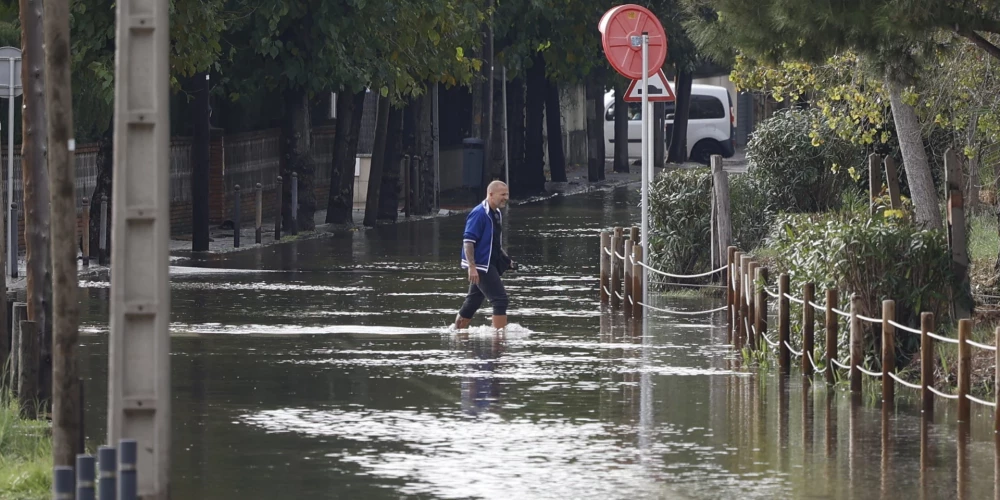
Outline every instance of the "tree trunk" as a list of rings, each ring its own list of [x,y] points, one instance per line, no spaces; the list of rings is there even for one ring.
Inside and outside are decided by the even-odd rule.
[[[522,185],[525,177],[523,174],[525,158],[525,126],[526,116],[525,93],[525,84],[523,79],[519,77],[512,80],[507,86],[508,92],[507,110],[508,114],[508,139],[507,143],[510,178],[506,180],[511,187],[511,192],[520,197],[521,193],[512,187]]]
[[[604,88],[596,74],[592,73],[586,82],[588,154],[588,181],[596,182],[604,179],[605,161],[604,112]]]
[[[192,107],[193,132],[191,158],[192,167],[191,178],[192,222],[192,251],[205,251],[209,250],[210,216],[209,198],[210,174],[210,109],[209,94],[210,86],[207,72],[195,74],[194,81],[194,101]]]
[[[433,112],[433,101],[429,92],[419,98],[419,103],[416,120],[417,126],[417,153],[420,157],[420,181],[417,187],[419,194],[420,202],[417,213],[422,214],[430,214],[433,207],[434,195],[433,148],[432,118]],[[434,82],[428,85],[436,85]]]
[[[47,118],[45,106],[45,98],[42,0],[21,0],[20,11],[22,30],[22,80],[24,90],[22,108],[22,171],[27,273],[27,312],[29,321],[35,321],[40,339],[40,360],[37,398],[47,406],[51,402],[52,380],[52,278],[50,236],[50,195],[46,148],[47,138]],[[74,249],[76,244],[76,229],[74,224],[73,241]]]
[[[52,235],[51,250],[54,280],[53,385],[52,437],[54,465],[73,467],[81,432],[79,386],[76,349],[78,341],[79,307],[79,295],[76,256],[76,224],[75,173],[70,141],[73,137],[72,93],[70,68],[71,62],[69,35],[69,2],[55,2],[45,5],[44,31],[45,49],[46,101],[49,161],[51,176],[50,200],[52,213]]]
[[[613,170],[616,172],[621,172],[625,173],[629,172],[628,134],[628,105],[623,99],[627,90],[627,86],[621,77],[615,76],[614,133],[614,155]]]
[[[90,205],[90,229],[89,233],[90,239],[90,256],[98,256],[100,247],[100,223],[102,198],[106,196],[108,200],[107,214],[107,225],[104,245],[109,257],[111,245],[110,229],[111,221],[110,216],[114,200],[111,197],[111,192],[113,180],[113,143],[114,129],[113,121],[111,125],[98,141],[98,149],[96,161],[97,169],[97,178]]]
[[[493,75],[494,53],[492,24],[493,20],[491,14],[484,23],[484,55],[482,69],[484,80],[482,90],[482,128],[484,144],[483,169],[481,180],[481,192],[485,193],[487,185],[493,180],[493,132],[494,106],[493,102],[494,92],[494,80]],[[494,9],[494,0],[486,0],[486,11],[491,13]]]
[[[980,198],[981,184],[980,186],[981,178],[980,165],[982,154],[982,147],[976,144],[975,138],[978,127],[979,119],[978,113],[974,113],[970,121],[970,124],[966,131],[966,144],[973,149],[974,153],[973,157],[968,160],[969,170],[965,203],[966,209],[971,213],[978,213],[981,207]]]
[[[326,223],[353,225],[353,206],[356,157],[366,90],[362,90],[352,96],[341,95],[338,99],[334,149],[331,171]]]
[[[548,153],[551,181],[556,182],[567,182],[565,153],[563,148],[559,91],[558,86],[550,80],[546,78],[545,89],[545,112],[547,125]]]
[[[544,173],[543,122],[543,113],[546,81],[544,59],[538,52],[533,59],[533,64],[527,71],[526,109],[525,158],[522,171],[523,177],[519,177],[518,193],[525,195],[533,195],[543,193],[545,180]]]
[[[297,209],[297,229],[309,231],[315,228],[314,216],[316,209],[316,200],[314,190],[314,167],[311,158],[311,124],[308,97],[306,91],[299,89],[286,89],[284,93],[285,103],[285,118],[282,130],[285,163],[282,170],[282,177],[289,180],[282,183],[284,191],[282,201],[283,227],[291,227],[291,209]],[[298,207],[291,207],[291,176],[293,172],[298,174]]]
[[[366,227],[373,227],[376,223],[383,171],[385,162],[390,103],[388,97],[379,97],[378,102],[378,107],[374,140],[366,202],[366,206],[363,223]]]
[[[687,141],[693,74],[686,71],[680,71],[677,76],[675,86],[675,110],[672,124],[670,148],[667,161],[678,164],[686,162],[688,149]]]
[[[404,108],[391,108],[389,112],[385,144],[384,164],[382,170],[382,177],[379,200],[378,220],[386,220],[394,222],[398,221],[398,212],[402,193],[400,176],[403,145],[403,122]],[[408,165],[403,165],[402,168],[408,168]]]
[[[665,158],[665,132],[664,128],[665,118],[665,103],[657,102],[652,105],[654,110],[653,115],[654,122],[653,127],[653,131],[651,139],[653,142],[653,154],[652,161],[654,166],[663,167]]]
[[[923,144],[920,124],[914,108],[902,101],[902,87],[888,77],[886,83],[889,88],[891,106],[912,201],[914,206],[916,221],[922,227],[928,229],[942,229],[942,221],[938,204],[938,197]]]

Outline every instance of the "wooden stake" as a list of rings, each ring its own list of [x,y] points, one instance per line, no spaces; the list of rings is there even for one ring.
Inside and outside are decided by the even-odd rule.
[[[895,381],[889,374],[895,372],[895,327],[889,322],[895,320],[895,302],[892,300],[884,300],[882,306],[882,397],[883,405],[888,405],[890,408],[894,403]]]
[[[934,330],[934,314],[929,312],[923,312],[921,315],[921,386],[922,400],[923,404],[922,409],[929,417],[933,414],[934,404],[934,395],[928,388],[933,386],[934,382],[934,339],[927,334]]]
[[[782,273],[779,277],[778,297],[779,309],[778,327],[779,331],[779,367],[781,374],[786,375],[790,374],[790,351],[788,346],[788,342],[790,337],[789,312],[790,304],[787,296],[789,289],[789,277],[787,273]]]
[[[762,286],[757,290],[757,298],[755,302],[757,310],[755,316],[755,326],[756,334],[753,340],[753,348],[759,350],[763,349],[763,336],[766,334],[768,325],[768,296],[765,290],[768,279],[768,267],[762,267],[757,269],[757,280]]]
[[[826,344],[826,379],[829,384],[834,384],[836,380],[835,371],[838,368],[834,365],[833,360],[837,359],[838,351],[837,347],[838,343],[838,330],[839,324],[837,315],[834,309],[838,308],[838,290],[835,288],[828,288],[826,292],[825,326],[826,332],[825,336]]]
[[[859,368],[862,362],[862,329],[861,320],[858,316],[858,311],[861,305],[859,294],[852,294],[850,306],[850,391],[856,393],[860,393],[862,389],[862,374]]]
[[[611,256],[607,254],[611,247],[611,232],[604,229],[601,233],[600,258],[600,266],[599,289],[600,302],[603,306],[610,303],[610,296],[608,292],[610,283]]]
[[[972,322],[970,319],[960,319],[958,327],[959,340],[958,387],[958,421],[964,423],[969,423],[971,414],[970,400],[966,397],[970,391],[971,357],[971,346],[967,342],[971,336]]]
[[[815,287],[813,283],[805,283],[802,288],[803,298],[802,340],[803,352],[801,363],[801,367],[802,375],[811,379],[814,372],[809,357],[814,351],[814,334],[815,318],[814,309],[810,303],[814,300]]]

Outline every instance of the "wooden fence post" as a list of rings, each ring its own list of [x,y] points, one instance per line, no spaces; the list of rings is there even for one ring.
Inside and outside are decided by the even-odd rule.
[[[756,261],[751,260],[748,265],[748,269],[746,277],[748,285],[747,287],[748,291],[747,304],[748,302],[748,324],[750,327],[747,333],[747,341],[752,348],[755,344],[756,330],[757,326],[756,319],[757,314],[756,301],[756,286],[755,278],[760,264]]]
[[[629,231],[629,238],[633,243],[633,245],[637,245],[641,243],[640,240],[640,230],[638,227],[632,226]]]
[[[779,368],[782,375],[788,375],[790,372],[790,351],[788,346],[788,342],[790,337],[789,312],[790,305],[787,295],[789,288],[789,275],[783,272],[779,277],[778,297],[779,301],[779,316],[778,320],[779,338]]]
[[[633,253],[634,242],[630,239],[625,242],[623,257],[625,257],[624,264],[624,297],[623,304],[625,317],[631,317],[634,300],[633,294],[634,292],[632,280],[632,274],[634,265],[629,261]]]
[[[735,290],[734,295],[734,327],[730,333],[728,341],[731,345],[735,345],[736,340],[742,333],[744,329],[741,305],[743,301],[743,293],[742,270],[740,266],[742,259],[742,252],[736,250],[734,257],[733,273]]]
[[[644,312],[644,307],[639,304],[642,299],[642,295],[643,285],[642,280],[643,276],[641,264],[643,260],[643,249],[642,245],[633,245],[633,259],[634,261],[632,275],[633,283],[632,287],[635,295],[637,296],[635,300],[635,306],[632,311],[634,319],[642,319]]]
[[[945,168],[947,191],[947,207],[948,243],[952,258],[952,270],[957,278],[960,288],[964,293],[958,297],[952,296],[952,317],[959,319],[971,318],[971,312],[970,305],[967,301],[967,297],[970,293],[970,282],[968,272],[969,264],[963,194],[963,175],[961,166],[954,150],[950,148],[945,152]]]
[[[862,374],[859,368],[862,362],[862,327],[861,320],[858,316],[858,311],[860,307],[860,296],[856,293],[851,295],[850,310],[850,388],[851,392],[858,393],[862,390]]]
[[[892,300],[884,300],[882,306],[882,397],[883,405],[894,406],[895,381],[889,374],[895,372],[895,328],[889,321],[895,321],[895,302]]]
[[[599,295],[601,304],[605,305],[609,303],[610,297],[609,293],[611,258],[607,253],[611,247],[611,233],[607,230],[601,230],[600,258]]]
[[[966,342],[971,335],[972,325],[972,320],[968,319],[960,319],[958,327],[959,346],[958,373],[958,421],[964,423],[969,423],[971,413],[970,400],[966,397],[969,393],[970,389],[971,359],[971,346]]]
[[[20,343],[18,385],[18,397],[20,413],[24,419],[37,419],[39,401],[38,397],[40,348],[36,323],[32,321],[20,321],[19,328]]]
[[[838,308],[839,294],[838,289],[834,288],[828,288],[826,292],[825,326],[826,354],[827,359],[826,364],[826,379],[829,384],[834,384],[836,380],[835,372],[836,367],[833,361],[837,358],[838,352],[837,348],[838,342],[838,329],[839,325],[837,314],[834,309]]]
[[[886,179],[886,184],[890,195],[891,209],[898,210],[902,208],[897,170],[895,160],[890,156],[886,156],[884,160]]]
[[[82,200],[82,223],[81,228],[82,232],[81,241],[82,261],[83,267],[89,267],[90,261],[90,230],[89,226],[90,222],[90,201],[86,196]]]
[[[923,312],[921,315],[921,378],[922,408],[925,413],[929,416],[933,414],[934,404],[933,393],[927,388],[933,386],[934,382],[934,339],[927,334],[934,330],[934,314],[930,312]]]
[[[611,283],[610,291],[611,295],[611,304],[613,309],[621,309],[621,303],[620,295],[622,291],[622,274],[623,264],[622,260],[618,257],[621,253],[623,246],[623,227],[615,227],[612,238]]]
[[[726,304],[729,322],[729,333],[727,336],[732,342],[733,334],[733,329],[736,328],[736,288],[735,284],[736,274],[736,247],[730,245],[726,252]]]
[[[732,242],[732,231],[728,174],[723,168],[723,161],[721,156],[713,156],[711,160],[711,166],[713,178],[713,190],[715,197],[716,218],[718,225],[718,234],[716,240],[720,255],[728,250]]]
[[[767,285],[768,277],[768,267],[762,267],[757,269],[757,280],[760,284],[760,288],[756,290],[757,296],[755,303],[757,310],[755,317],[755,326],[756,334],[753,340],[753,348],[758,350],[763,349],[763,336],[767,333],[768,317],[768,296],[765,289]]]
[[[743,254],[740,259],[741,285],[742,294],[741,292],[740,312],[742,317],[741,324],[742,328],[739,336],[735,340],[734,345],[740,348],[745,344],[750,333],[749,295],[748,287],[750,282],[749,277],[749,265],[751,258],[748,254]]]
[[[804,283],[802,289],[803,297],[802,342],[803,354],[801,362],[801,370],[804,377],[812,378],[814,371],[810,359],[814,350],[814,335],[815,317],[814,310],[810,302],[814,301],[815,287],[813,283]]]

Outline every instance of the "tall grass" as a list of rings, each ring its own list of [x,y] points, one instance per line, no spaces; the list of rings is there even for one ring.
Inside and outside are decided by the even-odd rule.
[[[20,417],[18,403],[9,392],[3,391],[0,395],[0,499],[30,500],[51,498],[52,452],[49,423],[45,421],[25,420]]]

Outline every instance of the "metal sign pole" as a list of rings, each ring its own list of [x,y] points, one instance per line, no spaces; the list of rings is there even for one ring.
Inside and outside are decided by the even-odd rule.
[[[14,90],[14,59],[10,58],[8,62],[9,67],[8,90],[9,103],[8,108],[8,197],[6,206],[8,213],[7,238],[8,236],[8,265],[10,277],[17,277],[17,238],[13,231],[13,223],[15,215],[12,208],[14,202],[13,193],[14,178],[13,173],[13,159],[14,153],[13,142],[14,136],[13,132],[15,91]]]
[[[648,95],[648,50],[649,38],[648,33],[643,33],[641,42],[642,46],[642,132],[641,136],[642,146],[641,160],[642,176],[642,232],[641,237],[643,248],[643,259],[649,262],[649,207],[648,194],[650,177],[648,167],[649,163],[649,154],[647,146],[651,141],[649,141],[649,130],[646,125],[650,118],[646,112],[649,106]],[[645,267],[642,267],[642,279],[643,287],[642,294],[643,304],[648,304],[648,273]]]

